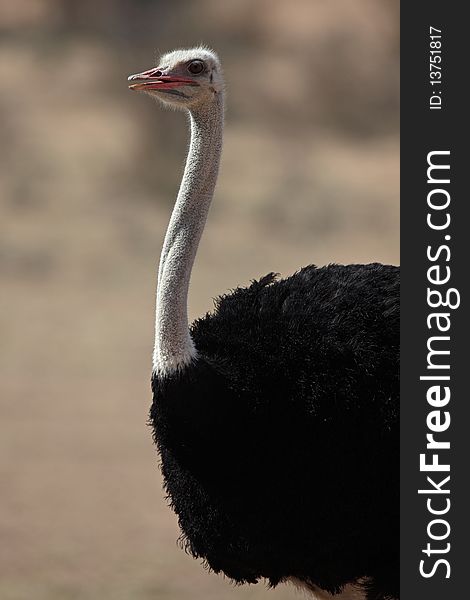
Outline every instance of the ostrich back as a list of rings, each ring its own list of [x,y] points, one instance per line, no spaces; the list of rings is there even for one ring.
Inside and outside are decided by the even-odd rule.
[[[189,367],[164,378],[154,378],[151,418],[169,499],[178,516],[186,547],[194,556],[203,558],[214,571],[221,571],[238,582],[254,582],[265,576],[273,585],[292,576],[335,593],[345,584],[366,577],[370,598],[398,598],[399,352],[399,268],[372,264],[342,266],[308,267],[281,281],[272,274],[217,300],[214,312],[194,322],[191,331],[199,356]]]

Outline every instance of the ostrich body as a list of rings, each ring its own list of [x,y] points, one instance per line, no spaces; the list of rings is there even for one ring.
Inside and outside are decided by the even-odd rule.
[[[172,106],[186,110],[190,116],[191,140],[184,174],[163,246],[159,267],[152,383],[154,398],[150,415],[169,501],[177,514],[187,549],[217,572],[222,572],[240,584],[266,578],[272,586],[284,581],[297,582],[315,593],[373,600],[398,599],[398,448],[399,268],[380,264],[309,266],[280,281],[273,273],[218,299],[214,311],[188,326],[187,297],[192,266],[214,191],[221,152],[224,109],[224,83],[218,56],[203,47],[164,54],[157,68],[130,77],[132,89],[144,91]]]

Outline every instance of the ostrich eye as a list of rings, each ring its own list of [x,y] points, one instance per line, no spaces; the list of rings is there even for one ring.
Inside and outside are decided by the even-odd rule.
[[[187,67],[189,72],[193,74],[200,74],[204,69],[204,65],[203,61],[199,60],[193,60]]]

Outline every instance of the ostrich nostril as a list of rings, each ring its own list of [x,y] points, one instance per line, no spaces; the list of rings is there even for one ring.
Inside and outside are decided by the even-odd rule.
[[[161,77],[163,74],[164,73],[160,70],[156,70],[153,74],[152,76],[157,77]]]

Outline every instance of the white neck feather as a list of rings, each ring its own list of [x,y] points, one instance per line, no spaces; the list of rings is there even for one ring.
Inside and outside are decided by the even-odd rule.
[[[190,110],[190,121],[191,139],[183,177],[167,231],[160,260],[157,291],[155,344],[153,358],[153,370],[162,377],[183,367],[198,355],[189,332],[187,309],[187,299],[191,273],[195,257],[213,195],[218,173],[222,144],[224,105],[223,92],[214,93],[214,102]]]

